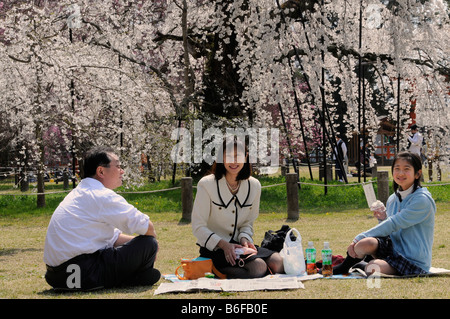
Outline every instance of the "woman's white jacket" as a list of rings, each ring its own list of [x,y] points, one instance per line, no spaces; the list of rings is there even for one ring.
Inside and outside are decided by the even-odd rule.
[[[197,185],[197,191],[194,203],[192,215],[192,230],[194,235],[197,239],[197,244],[212,251],[215,249],[221,238],[228,242],[232,240],[239,242],[243,236],[253,243],[253,224],[259,213],[259,209],[261,190],[261,186],[259,181],[252,177],[246,180],[242,180],[238,193],[234,195],[229,191],[224,177],[217,181],[213,174],[201,178]]]

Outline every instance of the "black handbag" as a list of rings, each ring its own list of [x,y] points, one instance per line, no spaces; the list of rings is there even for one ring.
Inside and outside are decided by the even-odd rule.
[[[279,252],[282,250],[283,246],[286,236],[287,232],[291,229],[288,225],[283,225],[280,230],[275,231],[271,230],[267,231],[265,234],[264,238],[261,243],[261,247],[269,249],[273,251]],[[296,241],[296,236],[292,234],[292,231],[290,237],[292,241]]]

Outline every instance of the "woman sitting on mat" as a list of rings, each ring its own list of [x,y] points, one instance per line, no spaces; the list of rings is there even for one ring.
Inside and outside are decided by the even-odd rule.
[[[433,237],[434,233],[434,221],[436,209],[435,202],[427,189],[420,186],[420,179],[422,172],[422,166],[420,158],[416,154],[409,152],[400,152],[395,156],[392,168],[394,192],[387,201],[386,213],[381,215],[374,214],[381,221],[378,225],[367,231],[357,235],[347,250],[347,257],[343,263],[333,268],[333,274],[340,274],[347,273],[350,268],[359,262],[356,267],[365,269],[367,273],[379,272],[390,275],[415,275],[427,273],[431,266]],[[359,263],[367,255],[372,255],[374,259],[367,264]]]
[[[279,253],[260,247],[256,248],[252,241],[253,231],[253,224],[259,213],[261,186],[258,180],[251,176],[251,165],[248,159],[248,152],[243,144],[233,139],[229,143],[225,139],[211,170],[211,174],[202,178],[197,185],[197,192],[193,207],[192,220],[192,229],[200,249],[200,256],[212,259],[214,266],[229,278],[255,278],[264,276],[268,271],[268,267],[273,274],[283,272],[283,261]]]

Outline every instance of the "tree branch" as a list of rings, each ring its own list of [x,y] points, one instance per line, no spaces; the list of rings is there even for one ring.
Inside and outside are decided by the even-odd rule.
[[[31,61],[31,55],[29,56],[28,57],[26,60],[20,59],[11,55],[8,55],[8,57],[17,62],[24,63],[30,63]]]

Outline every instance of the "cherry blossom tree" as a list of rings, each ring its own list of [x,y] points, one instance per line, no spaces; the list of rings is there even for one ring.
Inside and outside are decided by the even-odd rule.
[[[342,130],[350,136],[354,131],[362,133],[359,122],[363,116],[360,110],[364,104],[364,119],[369,136],[373,139],[378,125],[377,116],[380,112],[389,114],[394,121],[398,119],[396,112],[400,111],[402,137],[410,123],[408,119],[412,100],[416,101],[415,111],[418,118],[428,118],[423,110],[430,108],[430,99],[435,105],[432,112],[437,112],[443,121],[437,125],[441,127],[448,126],[447,106],[448,52],[448,6],[442,1],[283,1],[277,6],[276,1],[243,1],[189,1],[187,5],[188,25],[187,35],[190,65],[199,65],[188,74],[196,74],[195,70],[204,71],[198,76],[191,76],[190,80],[200,99],[197,104],[202,112],[201,117],[211,116],[217,123],[217,117],[238,118],[253,125],[280,125],[281,121],[275,122],[265,110],[267,106],[281,104],[287,108],[287,115],[291,118],[301,112],[306,127],[312,127],[314,122],[320,115],[321,106],[325,104],[331,116],[327,127],[343,126]],[[158,43],[158,48],[178,45],[179,73],[183,68],[182,32],[183,28],[180,18],[182,9],[181,1],[166,1],[167,14],[173,18],[166,17],[153,41]],[[298,90],[301,111],[296,113],[292,81],[293,74],[297,71],[302,72],[302,80],[296,84],[308,82],[308,90]],[[397,90],[397,80],[400,76],[401,91]],[[411,81],[415,83],[415,91],[408,85]],[[299,135],[299,126],[291,128]],[[311,109],[311,98],[317,108]]]
[[[418,125],[433,127],[431,140],[440,142],[442,150],[449,145],[448,33],[449,29],[448,1],[438,0],[310,0],[306,1],[240,0],[207,1],[203,0],[115,0],[104,2],[89,0],[37,1],[0,1],[1,113],[7,118],[2,131],[12,130],[14,138],[7,139],[29,160],[33,158],[41,172],[46,166],[44,139],[55,125],[60,130],[60,149],[70,152],[80,159],[83,151],[92,144],[109,144],[119,148],[131,174],[144,153],[153,161],[169,157],[172,129],[182,126],[192,130],[194,120],[201,119],[204,127],[283,127],[278,107],[283,109],[297,153],[332,140],[332,132],[339,131],[351,137],[355,132],[374,140],[380,115],[386,115],[401,125],[399,138],[404,148],[406,139],[402,137],[411,123],[410,112],[414,111]],[[79,28],[67,28],[74,14],[66,10],[75,3],[79,10]],[[318,128],[324,133],[318,139]]]
[[[170,116],[171,108],[158,108],[158,103],[165,100],[165,91],[161,89],[161,81],[142,69],[141,65],[127,61],[121,61],[120,56],[114,51],[89,43],[90,28],[73,30],[67,28],[67,23],[69,2],[63,3],[59,1],[38,3],[18,1],[8,7],[6,13],[2,18],[2,43],[0,56],[2,72],[1,91],[4,92],[1,104],[2,113],[8,120],[8,126],[15,131],[11,146],[17,149],[17,166],[32,166],[37,170],[38,180],[38,206],[45,206],[43,175],[48,161],[46,149],[51,143],[52,149],[62,149],[80,159],[84,151],[93,144],[108,144],[120,150],[124,163],[130,172],[131,180],[135,179],[131,173],[137,170],[141,152],[149,148],[149,138],[143,138],[151,129],[148,124],[157,125],[156,119]],[[157,143],[157,136],[163,132],[159,131],[154,134],[151,143]],[[58,126],[59,139],[55,139],[53,129]]]

